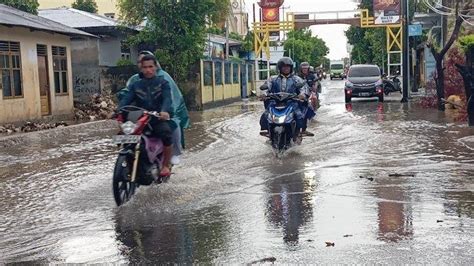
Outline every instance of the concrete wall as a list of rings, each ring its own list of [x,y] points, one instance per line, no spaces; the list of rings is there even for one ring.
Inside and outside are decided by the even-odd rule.
[[[40,44],[47,45],[48,51],[48,63],[51,105],[51,115],[63,115],[72,114],[73,108],[72,75],[70,38],[64,35],[41,32],[19,27],[5,27],[0,25],[0,40],[20,42],[23,98],[3,99],[3,93],[0,91],[0,123],[23,121],[24,120],[41,118],[41,108],[39,84],[37,56],[36,44]],[[52,57],[52,51],[51,46],[61,46],[67,48],[68,64],[68,81],[69,95],[55,95],[54,88],[54,81]]]
[[[94,38],[87,38],[83,39],[77,39],[73,40],[71,45],[72,49],[72,68],[73,74],[74,100],[77,101],[84,102],[89,100],[91,95],[96,93],[100,93],[100,75],[98,43],[100,39]]]
[[[100,39],[99,44],[99,65],[102,66],[116,66],[116,64],[121,58],[121,46],[120,39],[115,37],[104,37]]]

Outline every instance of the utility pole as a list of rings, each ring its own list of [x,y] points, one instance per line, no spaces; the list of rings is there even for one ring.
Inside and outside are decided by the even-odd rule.
[[[403,74],[403,97],[401,101],[403,103],[408,102],[409,78],[409,64],[410,60],[409,51],[409,38],[408,34],[409,18],[409,5],[408,0],[402,0],[402,12],[403,16],[402,16],[403,38],[402,36],[403,42],[402,62]]]
[[[225,25],[225,29],[226,33],[225,31],[226,45],[226,51],[225,49],[226,54],[225,57],[227,61],[229,58],[229,26],[228,19],[226,19]]]

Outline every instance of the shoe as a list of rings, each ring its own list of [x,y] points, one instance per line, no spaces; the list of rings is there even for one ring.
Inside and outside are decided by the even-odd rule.
[[[163,167],[163,168],[160,173],[160,177],[167,177],[171,176],[171,172],[169,167]]]
[[[301,132],[301,135],[304,136],[311,137],[315,136],[315,134],[308,131],[305,131]]]
[[[175,155],[173,155],[170,161],[172,165],[179,165],[181,160],[180,161],[180,157]]]
[[[264,130],[263,129],[260,133],[261,136],[268,137],[269,136],[268,131]]]

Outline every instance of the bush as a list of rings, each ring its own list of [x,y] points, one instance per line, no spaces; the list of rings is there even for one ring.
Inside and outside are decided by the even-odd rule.
[[[127,66],[134,65],[134,64],[131,60],[127,59],[119,59],[121,60],[117,61],[116,65],[119,66]]]

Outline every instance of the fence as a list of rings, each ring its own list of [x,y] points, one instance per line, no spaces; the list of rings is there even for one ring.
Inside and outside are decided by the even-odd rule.
[[[251,95],[251,91],[255,89],[255,81],[253,65],[248,63],[240,63],[231,61],[217,60],[201,60],[201,105],[203,106],[211,104],[216,104],[233,99],[245,98]]]

